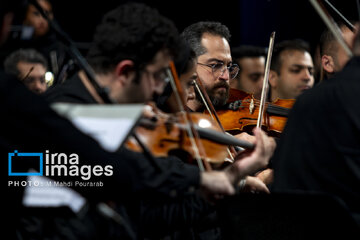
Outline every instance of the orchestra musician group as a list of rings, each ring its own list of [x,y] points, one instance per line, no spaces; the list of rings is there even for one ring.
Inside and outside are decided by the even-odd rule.
[[[21,5],[16,1],[0,3],[0,50],[5,69],[0,71],[0,103],[4,112],[0,125],[0,146],[3,163],[2,179],[6,192],[2,209],[7,213],[6,227],[8,239],[223,239],[222,225],[217,206],[226,198],[244,194],[251,195],[299,192],[304,193],[325,193],[340,199],[355,225],[360,226],[360,115],[357,94],[360,90],[360,36],[357,32],[357,27],[351,28],[343,24],[333,26],[349,49],[344,48],[333,35],[333,30],[325,30],[320,41],[320,59],[314,61],[307,43],[301,40],[276,41],[275,33],[271,34],[269,47],[265,50],[248,46],[238,47],[239,57],[235,60],[230,30],[220,22],[202,21],[191,24],[179,33],[172,21],[162,15],[155,9],[140,3],[122,4],[105,14],[96,29],[92,43],[84,59],[55,23],[50,0],[34,0],[26,4],[24,25],[34,24],[35,31],[31,41],[17,42],[9,35],[15,11]],[[10,181],[26,182],[28,174],[11,177],[10,152],[33,152],[76,153],[80,159],[79,166],[94,166],[94,177],[103,183],[101,187],[68,186],[87,200],[80,212],[74,212],[65,207],[33,209],[24,205],[27,186],[11,186]],[[77,128],[67,119],[59,115],[50,107],[55,103],[80,104],[84,106],[101,105],[143,104],[142,115],[124,143],[115,152],[104,150],[94,139]],[[45,72],[35,76],[40,63],[53,72],[52,85],[40,91],[33,86],[45,83]],[[54,181],[77,181],[77,177],[69,175],[50,176]],[[319,67],[326,79],[315,85],[314,73]],[[95,167],[104,169],[112,165],[112,174],[95,174]],[[34,171],[29,162],[19,168],[24,172]],[[44,54],[39,60],[28,60],[34,55]],[[10,54],[8,46],[14,47],[15,53]],[[105,205],[108,210],[98,209]],[[322,66],[314,66],[316,61]],[[20,71],[25,64],[26,70]]]

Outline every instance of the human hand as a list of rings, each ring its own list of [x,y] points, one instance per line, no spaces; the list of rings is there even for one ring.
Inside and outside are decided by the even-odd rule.
[[[256,174],[256,177],[262,181],[263,183],[267,185],[273,182],[273,170],[269,168],[264,170]]]
[[[258,170],[267,166],[268,162],[274,151],[276,145],[274,139],[269,137],[261,129],[255,128],[254,132],[256,140],[256,145],[254,150],[250,151],[246,150],[238,154],[235,158],[235,162],[226,168],[225,170],[232,183],[238,183],[239,179],[243,178],[248,175],[250,175],[254,173]]]
[[[270,192],[266,185],[259,178],[251,176],[247,176],[245,180],[246,181],[245,186],[241,189],[239,190],[242,192],[246,192],[255,193],[262,192],[267,193],[269,194]]]
[[[233,185],[227,175],[224,171],[211,171],[207,172],[202,172],[200,176],[201,176],[200,183],[200,189],[202,193],[207,200],[211,202],[215,202],[216,200],[220,199],[225,195],[233,195],[235,192]]]
[[[240,140],[243,140],[254,144],[256,143],[256,139],[255,136],[253,136],[245,132],[242,132],[242,133],[234,135],[234,137]]]

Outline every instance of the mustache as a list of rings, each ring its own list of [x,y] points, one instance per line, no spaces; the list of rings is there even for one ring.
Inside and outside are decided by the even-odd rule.
[[[228,83],[224,82],[220,82],[216,84],[215,84],[213,88],[213,89],[220,88],[224,87],[224,89],[225,87],[228,91],[230,87]]]

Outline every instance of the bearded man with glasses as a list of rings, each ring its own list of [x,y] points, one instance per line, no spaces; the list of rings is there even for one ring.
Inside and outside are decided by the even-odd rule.
[[[237,64],[233,63],[229,44],[231,35],[229,29],[224,25],[218,22],[197,22],[185,28],[181,35],[194,51],[196,55],[197,65],[196,73],[203,84],[206,91],[215,109],[224,108],[229,98],[230,80],[235,78],[239,71],[239,67]],[[187,106],[193,111],[198,112],[204,111],[205,107],[200,96],[196,90],[195,92],[196,98],[187,102]],[[254,142],[255,138],[245,132],[235,135],[235,136],[243,140]]]
[[[219,108],[226,104],[229,97],[230,80],[236,77],[239,71],[238,65],[234,64],[232,60],[229,42],[230,40],[230,33],[227,27],[218,22],[198,22],[189,26],[183,31],[182,36],[189,44],[191,48],[195,51],[197,58],[197,73],[202,82],[215,108]],[[194,111],[200,111],[204,108],[200,96],[196,92],[196,99],[188,103],[188,107]]]
[[[230,33],[228,28],[224,25],[218,22],[210,22],[197,22],[185,28],[181,35],[195,53],[197,63],[196,72],[206,91],[215,109],[219,109],[225,107],[229,97],[230,81],[236,77],[239,71],[239,66],[232,61],[230,46]],[[220,229],[216,228],[203,231],[199,229],[191,229],[193,235],[198,236],[198,239],[209,239],[203,236],[213,235],[212,239],[217,239],[215,236],[221,237]],[[196,112],[202,112],[205,108],[201,97],[195,89],[196,98],[187,101],[188,108]],[[247,176],[246,181],[247,186],[254,186],[263,184],[259,178]],[[255,143],[255,138],[245,132],[234,136],[240,139]],[[216,211],[210,216],[206,219],[210,222],[217,221]],[[274,149],[276,144],[273,138],[267,138],[269,146]]]

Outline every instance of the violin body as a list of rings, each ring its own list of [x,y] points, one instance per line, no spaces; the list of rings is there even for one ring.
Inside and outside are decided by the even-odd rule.
[[[185,122],[180,113],[175,115],[170,115],[167,117],[161,116],[154,123],[152,127],[138,126],[135,130],[136,134],[142,142],[150,151],[155,157],[165,157],[170,155],[174,155],[178,156],[182,159],[188,159],[186,161],[191,163],[195,160],[193,156],[196,156],[189,136],[185,129]],[[201,145],[204,149],[206,156],[202,155],[200,150],[200,157],[204,160],[210,163],[219,164],[223,163],[228,154],[226,145],[221,145],[205,139],[201,139]],[[191,113],[190,115],[194,124],[202,128],[209,128],[218,131],[222,131],[213,121],[209,116],[199,113]],[[141,152],[141,148],[134,139],[130,138],[125,145],[131,150]]]
[[[217,113],[220,121],[226,131],[234,135],[244,131],[251,133],[252,130],[257,124],[259,112],[259,107],[260,101],[256,99],[252,95],[236,89],[230,89],[230,96],[228,102],[229,103],[236,101],[240,102],[238,110],[218,110]],[[296,99],[277,99],[276,101],[265,104],[265,111],[261,125],[263,130],[267,132],[269,136],[279,137],[287,121],[287,113],[292,107]]]

